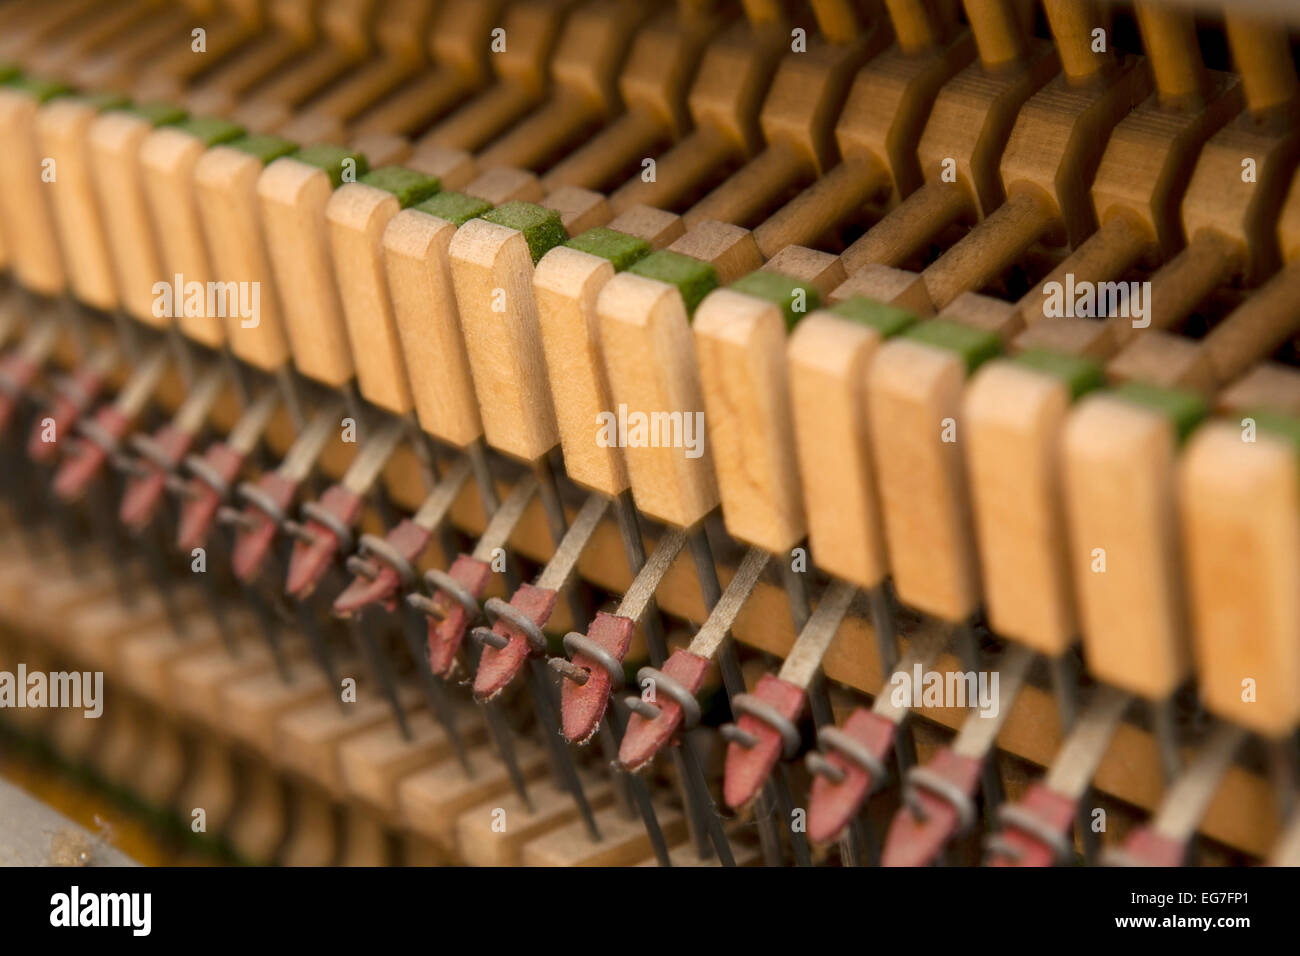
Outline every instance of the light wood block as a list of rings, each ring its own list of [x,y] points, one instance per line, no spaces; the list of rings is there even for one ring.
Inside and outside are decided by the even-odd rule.
[[[1178,468],[1179,507],[1184,538],[1198,689],[1209,711],[1268,737],[1280,738],[1293,732],[1300,719],[1300,644],[1294,639],[1300,619],[1300,596],[1293,584],[1300,567],[1300,484],[1295,445],[1261,430],[1253,443],[1243,442],[1243,429],[1237,421],[1207,425],[1192,438]],[[1247,694],[1246,681],[1253,682],[1253,695]]]
[[[447,248],[457,228],[451,222],[414,210],[402,210],[390,220],[381,238],[394,317],[418,419],[423,429],[441,440],[462,447],[482,437],[483,429],[460,324]]]
[[[277,283],[272,268],[257,195],[257,183],[264,167],[257,157],[227,146],[219,146],[205,152],[194,165],[194,183],[200,218],[215,277],[223,282],[239,281],[256,282],[259,288],[259,321],[256,327],[244,328],[240,315],[228,316],[226,320],[226,338],[232,353],[242,361],[267,371],[283,367],[290,359],[289,338]]]
[[[87,304],[103,310],[115,309],[118,300],[114,273],[90,167],[88,133],[99,111],[86,102],[66,97],[54,100],[37,112],[36,125],[41,154],[54,160],[58,178],[48,186],[59,243],[71,290],[76,297]]]
[[[385,228],[401,208],[398,198],[384,190],[360,183],[345,183],[330,196],[325,213],[336,279],[360,390],[365,399],[396,415],[406,415],[413,407],[412,395],[389,292],[381,244]]]
[[[156,328],[167,328],[173,321],[170,315],[156,315],[154,286],[164,275],[144,192],[145,173],[139,158],[141,146],[154,129],[147,119],[127,112],[111,111],[99,115],[91,125],[88,136],[92,177],[100,206],[122,306],[133,318]]]
[[[356,701],[342,704],[332,695],[314,704],[289,711],[274,727],[274,751],[281,766],[297,772],[318,785],[337,800],[345,795],[339,748],[346,741],[392,720],[392,710],[386,696],[367,684],[358,682]],[[417,706],[417,695],[410,687],[403,687],[401,698],[404,709],[408,714]]]
[[[226,736],[230,729],[221,706],[221,692],[226,685],[241,681],[246,678],[273,671],[274,667],[269,651],[259,645],[248,648],[240,657],[232,657],[223,647],[179,662],[172,672],[176,687],[175,699],[181,712],[205,725],[205,732]]]
[[[178,316],[177,322],[184,334],[210,348],[221,348],[225,341],[225,318],[206,314],[207,289],[214,276],[200,220],[194,183],[194,169],[206,149],[202,140],[178,128],[164,127],[152,131],[141,143],[139,157],[144,195],[158,241],[159,255],[163,270],[156,279],[172,284],[173,276],[182,275],[182,294],[190,282],[200,283],[206,301],[196,316],[186,308],[184,294],[179,301],[173,298],[173,307]],[[239,311],[228,305],[227,311]]]
[[[879,349],[868,371],[867,404],[887,543],[895,583],[901,601],[951,621],[965,620],[980,602],[979,578],[963,460],[961,400],[966,377],[966,366],[958,354],[911,341],[890,341]],[[945,419],[952,419],[958,432],[956,442],[942,441]]]
[[[422,768],[445,760],[454,761],[452,743],[439,723],[424,710],[410,714],[408,722],[412,736],[406,739],[394,723],[388,723],[349,738],[339,748],[339,761],[344,786],[349,794],[388,816],[396,818],[398,811],[398,788],[403,779]],[[458,727],[468,746],[482,739],[485,729],[474,711],[458,707]]]
[[[541,334],[557,424],[569,477],[586,487],[615,497],[631,485],[620,448],[597,442],[599,415],[614,410],[601,349],[596,303],[599,292],[616,273],[610,260],[572,248],[557,247],[546,254],[537,266],[533,279]]]
[[[877,330],[818,310],[799,323],[789,339],[787,354],[789,383],[797,453],[812,552],[817,565],[832,574],[869,588],[878,585],[888,572],[882,521],[878,505],[865,396],[866,372],[882,340]]]
[[[522,232],[482,220],[471,220],[455,233],[448,248],[462,328],[487,441],[497,449],[526,461],[535,461],[560,442],[551,400],[532,285],[533,262]]]
[[[970,492],[976,528],[986,608],[993,630],[1050,656],[1060,655],[1073,643],[1077,629],[1061,492],[1060,439],[1071,398],[1066,381],[1005,361],[994,361],[978,371],[967,390],[963,407]]]
[[[180,638],[166,625],[142,633],[134,634],[123,643],[119,653],[120,665],[119,676],[122,682],[165,713],[175,709],[173,669],[182,661],[195,656],[209,654],[221,644],[215,624],[208,619],[196,622],[195,633],[187,638]]]
[[[353,378],[354,366],[326,236],[325,209],[333,190],[329,175],[323,170],[284,156],[268,165],[257,180],[257,192],[269,255],[281,301],[295,364],[302,373],[330,387],[340,387]]]
[[[557,787],[554,781],[546,779],[528,788],[534,811],[529,812],[517,796],[504,794],[464,812],[457,820],[457,838],[461,856],[467,863],[477,866],[510,866],[522,864],[525,847],[542,835],[566,825],[577,818],[578,812],[572,797],[566,790]],[[587,799],[594,811],[613,802],[614,792],[606,782],[596,783],[591,775],[584,775],[583,782]]]
[[[49,195],[50,184],[42,182],[42,152],[38,143],[36,123],[38,104],[34,97],[14,89],[0,89],[0,137],[7,146],[0,153],[0,173],[7,187],[0,192],[0,215],[3,219],[12,269],[23,285],[37,292],[53,295],[63,291],[66,281]]]
[[[318,668],[312,663],[299,661],[291,664],[292,681],[287,683],[276,670],[251,675],[219,690],[218,697],[232,736],[267,758],[272,758],[276,753],[276,726],[288,713],[335,697],[340,691],[327,685]]]
[[[695,359],[695,347],[680,293],[672,285],[626,273],[614,276],[599,293],[596,306],[605,361],[614,403],[645,414],[679,412],[683,417],[705,410]],[[623,450],[637,508],[656,518],[681,527],[689,527],[716,507],[719,499],[712,463],[711,443],[705,440],[698,458],[687,458],[682,447],[628,447]]]
[[[432,841],[445,852],[454,853],[456,849],[456,820],[471,808],[490,802],[504,794],[513,792],[511,780],[505,766],[491,745],[470,750],[470,760],[475,774],[468,777],[458,759],[448,758],[424,767],[401,779],[397,785],[398,812],[405,826]],[[538,746],[523,738],[516,738],[516,755],[521,772],[527,781],[539,780],[546,775],[549,765],[545,752]]]
[[[1063,464],[1074,585],[1079,602],[1087,667],[1097,678],[1149,699],[1163,699],[1183,681],[1189,669],[1174,487],[1176,438],[1166,417],[1112,396],[1093,396],[1084,400],[1068,419],[1064,435]],[[1105,549],[1105,573],[1093,572],[1093,550]]]
[[[728,289],[719,289],[708,295],[700,305],[692,322],[708,425],[726,526],[732,535],[774,554],[786,553],[806,536],[802,491],[795,459],[793,427],[785,362],[786,331],[783,310],[772,302]]]
[[[161,599],[155,592],[146,591],[141,594],[135,607],[127,608],[115,600],[86,604],[69,616],[65,624],[69,632],[68,651],[79,660],[98,669],[116,671],[118,667],[118,654],[126,638],[145,629],[166,625],[166,615]],[[180,592],[174,595],[183,613],[198,606],[197,597],[193,592]]]
[[[581,821],[576,821],[542,836],[526,845],[523,851],[523,863],[527,866],[555,867],[590,866],[625,866],[638,862],[653,851],[644,823],[639,815],[626,816],[616,807],[608,807],[596,813],[595,818],[602,838],[596,845],[591,842]],[[679,811],[667,809],[661,805],[656,808],[659,825],[670,848],[687,837],[686,820]]]

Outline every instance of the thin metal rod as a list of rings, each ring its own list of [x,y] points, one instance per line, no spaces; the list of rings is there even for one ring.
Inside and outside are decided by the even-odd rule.
[[[428,646],[424,636],[423,619],[404,601],[400,601],[396,613],[400,620],[402,632],[419,678],[419,682],[430,710],[437,718],[450,742],[467,777],[472,779],[476,774],[466,745],[456,726],[456,715],[440,681],[433,675],[428,658]]]
[[[624,815],[629,819],[634,811],[640,815],[659,866],[671,867],[671,858],[649,790],[643,778],[613,769],[616,787],[624,789],[629,804]],[[600,733],[603,748],[607,740],[610,746],[605,751],[607,764],[616,768],[617,748],[624,731],[616,709],[611,707],[602,721]]]
[[[1290,819],[1297,802],[1296,790],[1298,777],[1294,741],[1287,738],[1269,741],[1269,771],[1275,793],[1277,815],[1280,822]]]
[[[392,670],[390,663],[380,649],[371,629],[365,626],[366,611],[362,609],[347,621],[347,627],[355,645],[360,649],[367,660],[372,674],[379,684],[389,704],[404,739],[409,740],[413,738],[400,697],[395,675]]]
[[[1172,698],[1166,698],[1162,700],[1149,702],[1150,714],[1159,754],[1166,792],[1180,776],[1183,763],[1180,753],[1177,726]]]
[[[987,754],[981,770],[981,788],[983,795],[983,808],[986,824],[991,830],[997,827],[996,812],[1003,799],[1003,791],[996,749]],[[972,623],[968,620],[954,626],[953,642],[964,669],[975,674],[980,669],[981,657],[979,646]]]
[[[545,515],[553,547],[558,548],[568,529],[568,525],[554,471],[547,456],[543,455],[535,464],[534,469],[538,484],[538,491]],[[565,596],[570,612],[573,628],[585,632],[589,621],[589,615],[581,596],[575,575],[575,580],[565,587]]]
[[[526,781],[518,761],[512,733],[502,714],[496,701],[485,701],[480,704],[499,756],[506,768],[513,787],[530,814],[534,813],[534,805],[529,794]],[[483,648],[471,639],[465,651],[470,674],[476,674]]]
[[[1073,657],[1067,653],[1048,658],[1049,673],[1057,706],[1062,739],[1068,735],[1076,723],[1080,710],[1080,689]],[[1087,799],[1080,800],[1075,822],[1084,858],[1088,865],[1094,865],[1099,859],[1101,848],[1099,837],[1092,829]]]
[[[802,632],[811,614],[810,603],[804,574],[794,570],[787,557],[776,556],[776,563],[779,568],[787,598],[795,635]]]
[[[721,598],[722,590],[717,574],[716,566],[703,521],[687,531],[687,543],[696,571],[698,581],[706,610],[711,612]]]
[[[552,757],[552,764],[557,776],[571,795],[591,839],[595,842],[601,841],[601,835],[571,755],[562,742],[551,695],[548,672],[538,657],[531,658],[526,669],[539,726]]]
[[[618,809],[625,819],[629,819],[636,813],[630,788],[630,777],[614,769],[618,751],[618,743],[615,739],[608,711],[601,722],[597,735],[598,742],[602,752],[602,759],[611,770]]]
[[[682,789],[682,796],[691,837],[701,860],[709,857],[711,844],[715,845],[720,859],[733,856],[715,806],[708,792],[706,783],[702,789],[693,778],[689,768],[691,764],[698,770],[701,783],[703,779],[702,766],[694,742],[688,734],[682,734],[682,748],[673,748],[672,757]],[[630,572],[634,578],[646,564],[647,556],[639,522],[629,491],[625,491],[613,498],[613,508]],[[667,659],[667,645],[662,616],[653,598],[648,604],[641,621],[652,666],[660,669]],[[710,824],[709,816],[714,818],[715,825]],[[690,761],[684,751],[690,751]]]

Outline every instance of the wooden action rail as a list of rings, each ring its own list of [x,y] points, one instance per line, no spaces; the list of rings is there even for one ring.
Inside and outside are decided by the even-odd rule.
[[[1215,347],[1211,347],[1212,339],[1206,339],[1206,346],[1204,350],[1197,347],[1188,348],[1186,342],[1180,342],[1176,346],[1172,341],[1166,342],[1158,333],[1153,333],[1149,336],[1139,336],[1128,350],[1119,352],[1119,358],[1109,366],[1109,370],[1113,377],[1124,378],[1172,378],[1178,378],[1177,384],[1192,384],[1210,394],[1233,377],[1226,372],[1213,372],[1208,375],[1202,370],[1208,365],[1213,368],[1215,362],[1219,363],[1219,368],[1228,368],[1235,372],[1243,371],[1258,360],[1268,354],[1269,348],[1265,347],[1270,342],[1280,342],[1286,339],[1288,326],[1286,317],[1282,316],[1275,320],[1270,318],[1262,308],[1258,307],[1251,309],[1243,307],[1245,311],[1240,316],[1236,315],[1222,324],[1222,332],[1219,332],[1219,338],[1213,340]],[[361,302],[379,302],[383,298],[374,298],[385,284],[385,276],[383,276],[383,266],[377,254],[378,246],[378,235],[383,231],[377,226],[367,226],[371,233],[362,239],[359,234],[365,229],[357,229],[357,221],[353,220],[348,226],[365,245],[340,247],[336,245],[330,252],[337,254],[339,248],[347,248],[353,252],[348,258],[356,255],[356,251],[368,248],[367,256],[374,256],[374,264],[366,267],[369,272],[368,277],[364,270],[356,273],[343,273],[340,282],[352,280],[358,276],[364,276],[364,280],[358,287],[354,282],[349,293],[344,294],[341,301],[342,318],[344,322],[344,330],[348,331],[348,312],[357,312],[356,308],[350,308],[342,301],[348,295]],[[949,317],[955,317],[962,320],[963,312],[970,311],[974,319],[966,315],[966,321],[973,321],[988,328],[995,328],[1002,337],[1009,338],[1017,325],[1014,319],[1010,319],[1004,310],[992,306],[992,304],[981,302],[975,299],[958,301],[954,300],[953,306],[949,311]],[[139,190],[128,190],[131,195],[127,196],[131,205],[126,216],[118,217],[122,222],[114,222],[112,229],[116,232],[123,228],[123,221],[126,225],[125,228],[131,230],[137,227],[130,222],[149,221],[148,204],[144,204],[147,213],[143,217],[139,215],[140,202],[138,202]],[[728,526],[734,523],[730,516],[738,514],[735,505],[736,497],[728,493],[724,478],[725,468],[723,467],[718,474],[719,487],[718,498],[723,507],[724,519],[728,519]],[[1150,376],[1142,370],[1161,354],[1180,359],[1176,369],[1173,364],[1169,364],[1169,373],[1165,376]],[[714,229],[714,234],[719,235],[725,233],[725,229],[719,230],[709,225],[707,229],[695,230],[681,238],[687,248],[694,242],[697,246],[706,239],[710,233],[710,229]],[[1266,333],[1260,344],[1253,347],[1237,347],[1233,344],[1251,336],[1252,329],[1262,329]],[[1281,166],[1276,169],[1270,166],[1271,171],[1265,185],[1274,184],[1269,187],[1278,194],[1278,177],[1283,177],[1282,190],[1290,180],[1288,173],[1278,172]],[[1254,84],[1257,89],[1264,82],[1265,92],[1271,91],[1275,95],[1279,90],[1286,91],[1286,83],[1275,82],[1270,87],[1268,77],[1261,81],[1257,79],[1251,79],[1247,86]],[[1261,733],[1266,735],[1283,736],[1287,726],[1287,720],[1283,718]],[[725,415],[712,412],[708,417],[710,428],[720,427],[726,430]],[[599,553],[599,536],[595,528],[590,530],[590,545],[585,554]],[[744,244],[736,241],[737,234],[731,234],[723,244],[732,255]],[[1041,338],[1046,337],[1050,342],[1050,336],[1053,332],[1053,323],[1049,323],[1040,329],[1031,329],[1032,333]],[[385,321],[390,328],[386,335],[390,342],[396,342],[399,334],[392,331],[394,323],[393,314],[390,312]],[[1157,79],[1161,74],[1161,66],[1154,48],[1158,45],[1152,40],[1147,40],[1152,47],[1151,55],[1154,69],[1156,69]],[[138,263],[123,269],[121,264],[113,261],[113,271],[117,273],[129,272],[134,268],[136,272],[143,274],[143,269],[139,269]],[[788,254],[783,254],[784,258],[780,265],[788,265],[794,261],[800,261],[803,252],[788,252]],[[1275,310],[1282,311],[1281,304],[1284,297],[1280,291],[1275,291],[1273,301]],[[1261,267],[1260,272],[1257,277],[1251,277],[1251,281],[1256,282],[1262,280],[1268,273],[1268,267]],[[834,645],[827,644],[827,648],[823,648],[823,653],[827,653],[829,661],[835,661],[835,654],[831,653]],[[357,185],[357,189],[375,190],[384,194],[386,190],[376,188],[372,182],[365,186]],[[160,256],[173,255],[170,246],[159,246]],[[1198,113],[1194,112],[1191,114],[1210,125],[1214,125],[1212,120],[1206,120],[1204,112]],[[1265,220],[1261,220],[1256,216],[1255,222],[1262,222],[1262,227],[1267,233],[1271,228],[1271,223]],[[32,348],[39,351],[38,347],[42,341],[39,336],[32,339]],[[1206,639],[1205,644],[1206,648],[1212,650],[1218,646],[1213,640]],[[1290,261],[1290,255],[1287,255],[1283,240],[1282,251],[1282,257],[1284,261]],[[1169,82],[1170,88],[1178,87],[1177,76]],[[696,326],[694,336],[699,336],[705,326]],[[1162,832],[1178,830],[1178,827],[1165,826]],[[1163,206],[1167,223],[1167,209],[1169,209],[1169,203],[1165,202]],[[845,622],[845,632],[852,632],[853,628],[849,626],[849,622]],[[1157,87],[1163,96],[1165,91],[1160,82],[1157,82]],[[1283,662],[1278,672],[1286,672],[1286,662]],[[1201,666],[1200,651],[1196,657],[1197,665]],[[1286,275],[1288,271],[1284,271],[1278,275],[1280,281]],[[200,259],[194,259],[198,265],[199,270],[203,265]],[[1202,803],[1208,798],[1203,794],[1198,798]],[[1184,219],[1186,219],[1188,207],[1184,203]],[[1144,30],[1148,33],[1152,33],[1151,27],[1144,26]],[[1213,753],[1222,753],[1223,748],[1213,749]],[[1171,68],[1166,63],[1165,74],[1170,73]],[[1097,190],[1093,197],[1099,205],[1101,200],[1097,198]],[[827,636],[823,632],[819,640],[827,640]],[[1117,136],[1124,125],[1120,123],[1117,129]],[[1277,103],[1283,103],[1287,96],[1282,96]],[[45,336],[48,336],[49,325],[45,325]],[[1165,168],[1161,174],[1166,177],[1169,172]],[[1195,74],[1195,70],[1184,70],[1185,73]],[[1067,345],[1071,342],[1079,342],[1078,338],[1070,339]],[[972,748],[962,745],[963,752]],[[372,375],[369,380],[378,381],[377,377]],[[785,498],[790,498],[788,491],[783,493]],[[337,268],[338,264],[335,260],[335,274],[338,274]],[[1252,303],[1254,299],[1248,299],[1247,307]],[[108,118],[112,118],[113,111],[109,111]],[[519,635],[511,635],[512,642]],[[448,509],[455,511],[454,507],[447,505]],[[370,312],[362,308],[365,312],[369,318]],[[565,449],[565,457],[568,457],[568,449]],[[1231,696],[1224,693],[1225,700]],[[330,256],[331,259],[338,259],[338,256]],[[1161,328],[1170,328],[1168,323]],[[710,381],[705,375],[705,384]],[[814,552],[816,548],[815,535],[814,537]],[[1222,757],[1218,761],[1222,766],[1223,759]],[[798,507],[797,496],[793,496]],[[884,516],[890,515],[888,508]],[[1249,87],[1246,94],[1249,101]],[[1114,137],[1111,142],[1119,142]],[[1161,233],[1157,225],[1157,235]],[[1170,35],[1165,31],[1162,36]],[[1207,247],[1204,240],[1201,245]],[[1277,289],[1281,290],[1283,286],[1279,285]],[[205,354],[205,352],[196,352],[196,354]],[[759,587],[755,587],[755,592],[759,591]],[[810,635],[812,641],[816,635]],[[363,394],[368,391],[363,387]],[[340,190],[341,194],[348,190]],[[326,206],[334,200],[330,199]],[[1256,213],[1248,213],[1249,217]],[[328,241],[324,244],[328,249]],[[129,281],[122,285],[130,285]],[[138,311],[138,303],[136,303],[136,311]],[[1191,815],[1199,817],[1199,813]],[[1195,828],[1195,820],[1191,824]],[[373,202],[368,208],[373,208]],[[213,333],[213,343],[216,339]],[[785,471],[789,476],[790,470]],[[368,389],[373,393],[375,389]],[[770,364],[765,366],[770,369]],[[407,408],[408,413],[412,408]],[[836,645],[843,642],[837,641]],[[1054,22],[1052,26],[1058,26]],[[1057,28],[1063,30],[1063,26]],[[1192,241],[1195,242],[1195,234]],[[209,377],[206,381],[212,381]],[[191,415],[197,413],[191,411]],[[1228,704],[1222,704],[1227,708]],[[1165,234],[1170,232],[1166,229]],[[731,501],[732,507],[728,506]],[[1237,43],[1234,47],[1241,45]],[[368,394],[364,397],[370,398]],[[1207,649],[1205,653],[1210,653]],[[707,394],[705,399],[707,403]],[[591,501],[595,501],[594,497]]]
[[[1087,197],[1103,148],[1116,124],[1146,97],[1151,82],[1141,58],[1093,51],[1088,24],[1097,22],[1093,5],[1065,0],[1043,0],[1062,63],[1062,73],[1026,101],[1020,110],[999,164],[1006,201],[922,273],[896,301],[925,315],[943,309],[965,291],[979,291],[1023,255],[1036,241],[1077,246],[1095,230],[1095,217]]]

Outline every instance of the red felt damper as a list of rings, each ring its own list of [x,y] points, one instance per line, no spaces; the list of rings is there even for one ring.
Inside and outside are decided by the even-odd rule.
[[[1070,840],[1078,805],[1075,800],[1051,790],[1042,784],[1033,784],[1019,803],[1018,808],[1031,815],[1046,829],[1059,834],[1066,842]],[[989,854],[987,865],[998,867],[1049,867],[1058,864],[1055,850],[1030,833],[1006,822],[998,834],[1006,844],[1014,849],[1012,855],[994,851]]]
[[[1187,847],[1184,842],[1164,836],[1149,826],[1143,826],[1132,832],[1124,844],[1124,853],[1142,866],[1161,867],[1179,867],[1185,863]]]
[[[0,357],[0,379],[4,379],[5,387],[0,389],[0,432],[6,430],[11,422],[23,391],[28,389],[38,373],[40,366],[32,362],[21,354],[10,354]]]
[[[826,748],[824,754],[827,760],[845,774],[838,784],[820,775],[813,777],[808,812],[808,837],[816,844],[832,844],[856,816],[877,783],[869,771],[832,748]],[[891,752],[896,738],[897,724],[865,708],[858,708],[850,715],[842,730],[884,763]]]
[[[492,628],[494,632],[509,639],[509,644],[499,649],[484,645],[473,686],[474,697],[480,701],[490,700],[502,692],[516,676],[529,657],[536,652],[522,631],[503,618],[497,620]],[[511,606],[522,612],[539,628],[544,627],[554,609],[559,592],[523,583],[511,598]]]
[[[367,556],[379,570],[373,579],[358,575],[334,601],[333,612],[340,617],[347,617],[372,604],[380,604],[391,613],[396,607],[397,592],[402,580],[397,570],[383,561],[378,555],[373,553]],[[408,519],[404,519],[385,536],[386,543],[400,553],[409,563],[414,564],[423,552],[432,536],[432,532]]]
[[[887,834],[882,859],[882,866],[926,866],[934,861],[957,833],[959,823],[958,810],[948,801],[940,798],[929,791],[918,787],[915,791],[924,810],[924,819],[918,818],[905,803],[897,810]],[[982,761],[957,755],[947,747],[937,752],[927,765],[928,769],[944,778],[968,797],[973,796],[981,773]]]
[[[752,748],[733,741],[728,744],[725,755],[723,796],[726,802],[731,808],[740,808],[754,798],[765,784],[782,753],[783,739],[776,729],[757,717],[742,713],[736,721],[738,728],[758,738]],[[805,706],[806,695],[802,688],[769,674],[763,674],[755,688],[754,696],[771,706],[792,722],[796,723]]]
[[[130,530],[139,531],[148,526],[156,513],[165,493],[167,473],[156,462],[141,456],[137,461],[144,472],[128,479],[119,510],[119,520]],[[173,467],[177,466],[188,451],[194,435],[165,424],[154,433],[153,440],[167,461],[173,462]]]
[[[204,544],[211,530],[216,514],[222,503],[222,494],[205,480],[195,476],[187,482],[185,494],[182,499],[176,541],[178,549],[187,552]],[[222,442],[218,441],[209,446],[203,456],[203,461],[228,487],[234,482],[246,458]]]
[[[457,655],[469,627],[473,622],[470,612],[460,602],[441,592],[436,592],[431,598],[442,619],[430,617],[428,629],[428,645],[431,670],[437,676],[445,678],[450,676],[455,666]],[[477,599],[485,592],[493,573],[490,565],[465,554],[460,554],[448,570],[448,574],[470,594]]]
[[[81,498],[107,461],[108,451],[95,442],[84,439],[75,443],[75,447],[56,472],[53,483],[53,490],[60,500],[72,502]],[[130,422],[116,407],[110,405],[102,408],[95,414],[94,421],[106,432],[116,440],[120,440],[128,430]]]
[[[594,735],[604,715],[612,687],[612,678],[605,668],[589,656],[579,653],[572,658],[572,663],[588,671],[588,680],[581,685],[569,680],[562,681],[561,698],[561,719],[563,732],[569,743],[586,744]],[[629,649],[635,628],[633,620],[600,611],[589,628],[587,637],[621,663]]]
[[[232,568],[237,578],[244,583],[251,583],[259,576],[278,529],[277,523],[261,509],[249,504],[242,511],[243,522],[236,536],[232,554]],[[282,512],[287,512],[293,501],[297,491],[297,483],[284,478],[276,472],[267,472],[258,481],[256,487],[274,502],[275,506]]]
[[[77,422],[91,404],[96,401],[105,384],[104,376],[88,369],[80,369],[73,373],[70,379],[71,388],[57,388],[53,395],[46,413],[34,423],[27,447],[28,456],[37,463],[50,463],[58,450],[61,436],[71,434]],[[51,419],[54,427],[47,431],[45,419]]]
[[[656,694],[652,703],[660,710],[658,716],[651,720],[634,713],[630,715],[624,737],[619,750],[619,761],[627,770],[634,771],[647,764],[674,735],[683,721],[683,712],[678,703],[666,694]],[[676,650],[661,669],[663,673],[677,681],[692,694],[698,694],[712,663],[709,659],[698,656],[686,650]]]
[[[313,536],[311,541],[295,540],[291,554],[285,590],[286,595],[300,600],[309,597],[331,565],[340,548],[340,542],[333,531],[319,521],[307,520],[304,526]],[[358,521],[362,507],[362,497],[337,484],[329,487],[317,504],[350,529]]]

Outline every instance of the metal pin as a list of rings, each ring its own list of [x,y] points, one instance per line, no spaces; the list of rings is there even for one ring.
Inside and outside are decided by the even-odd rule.
[[[683,801],[692,838],[701,859],[707,858],[711,848],[717,851],[724,865],[734,865],[734,858],[715,806],[709,795],[700,760],[694,742],[688,733],[683,733],[681,747],[673,750],[671,758],[683,789]],[[635,579],[646,565],[647,557],[636,511],[627,490],[613,499],[613,507],[629,569]],[[652,597],[647,603],[641,621],[652,666],[662,668],[668,655],[662,617]]]
[[[1156,740],[1166,790],[1177,780],[1181,772],[1183,763],[1180,751],[1177,723],[1172,697],[1148,703],[1153,732]]]
[[[539,726],[551,756],[552,768],[572,797],[591,839],[595,842],[601,841],[601,835],[572,759],[560,735],[559,724],[551,697],[551,687],[545,668],[537,657],[528,660],[525,669]]]
[[[371,629],[365,627],[366,609],[360,609],[347,622],[348,631],[354,642],[366,657],[372,673],[387,699],[403,737],[408,740],[412,740],[412,734],[406,719],[405,710],[402,705],[395,675],[387,658],[383,653]]]

